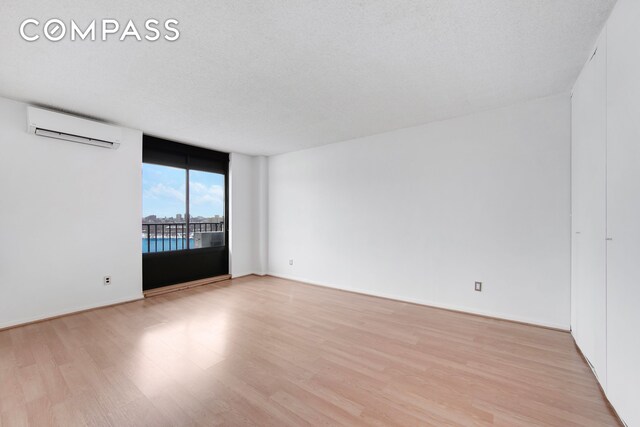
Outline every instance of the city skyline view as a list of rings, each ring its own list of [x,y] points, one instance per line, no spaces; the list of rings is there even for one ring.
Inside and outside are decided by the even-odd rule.
[[[143,195],[143,218],[154,215],[158,218],[177,218],[178,213],[184,218],[186,214],[186,169],[144,163],[142,173]],[[224,217],[224,175],[215,173],[194,170],[190,170],[189,198],[190,204],[189,208],[191,218],[201,217],[205,218]]]

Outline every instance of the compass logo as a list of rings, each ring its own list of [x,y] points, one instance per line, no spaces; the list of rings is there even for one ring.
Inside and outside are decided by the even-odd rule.
[[[43,37],[52,42],[56,42],[68,37],[71,41],[82,40],[96,41],[97,40],[106,41],[110,39],[117,39],[121,41],[132,38],[138,41],[156,41],[162,39],[169,41],[174,41],[178,40],[180,33],[177,27],[179,22],[175,19],[168,19],[162,22],[156,19],[147,19],[144,23],[142,32],[131,19],[123,26],[117,19],[103,19],[99,21],[93,20],[83,26],[72,20],[68,23],[56,18],[49,19],[41,24],[39,20],[32,18],[28,18],[21,23],[19,29],[20,35],[25,41],[33,42]]]

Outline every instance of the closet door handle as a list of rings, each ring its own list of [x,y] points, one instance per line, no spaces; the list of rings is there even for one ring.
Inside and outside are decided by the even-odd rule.
[[[611,241],[614,239],[610,237],[607,237],[606,239],[607,241]]]

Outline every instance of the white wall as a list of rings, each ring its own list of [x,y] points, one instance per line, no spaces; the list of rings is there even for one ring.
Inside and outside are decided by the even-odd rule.
[[[607,233],[612,239],[607,245],[607,393],[613,405],[629,426],[640,426],[640,340],[638,340],[640,324],[640,28],[640,3],[636,0],[619,0],[607,25]]]
[[[606,386],[606,180],[606,31],[599,40],[596,53],[586,65],[574,87],[572,102],[572,290],[571,294],[572,320],[571,327],[574,338],[593,367],[602,384]]]
[[[570,105],[568,94],[458,118],[269,158],[269,270],[271,274],[334,287],[568,329],[570,318]],[[473,292],[475,280],[484,282],[483,293]]]
[[[615,7],[598,44],[597,54],[585,67],[574,89],[573,104],[573,229],[582,231],[580,235],[573,234],[573,249],[572,305],[573,317],[572,332],[583,353],[591,360],[603,389],[620,416],[630,426],[640,426],[640,343],[637,338],[640,324],[640,178],[640,58],[637,54],[640,50],[640,3],[633,0],[620,0]]]
[[[574,89],[573,102],[573,222],[572,332],[580,349],[592,363],[601,385],[620,416],[630,426],[640,425],[640,366],[640,343],[637,338],[640,325],[640,209],[640,111],[640,29],[637,24],[640,19],[640,2],[629,0],[619,0],[601,36],[596,56],[587,63]]]
[[[261,275],[265,275],[268,270],[268,205],[269,201],[268,192],[268,161],[267,157],[261,156],[256,159],[257,164],[258,182],[258,230],[257,234],[258,252],[258,258],[255,273]]]
[[[266,158],[262,156],[250,156],[232,153],[230,169],[231,205],[231,244],[230,248],[231,258],[231,273],[234,278],[250,274],[264,274],[266,270],[266,205],[267,201],[266,186]]]
[[[26,104],[0,99],[0,221],[0,328],[64,313],[142,297],[140,228],[141,208],[141,132],[125,129],[122,144],[116,151],[35,136],[26,133]],[[103,286],[104,275],[112,275],[113,283],[109,286]]]
[[[26,104],[0,98],[0,143],[4,154],[0,156],[0,234],[4,243],[0,247],[0,328],[70,312],[141,298],[142,294],[140,229],[141,209],[141,175],[142,133],[125,128],[122,144],[118,150],[109,150],[34,136],[26,133]],[[235,154],[231,154],[231,227],[232,275],[237,276],[254,273],[263,274],[266,270],[266,158]],[[102,278],[111,275],[114,284],[104,287]]]

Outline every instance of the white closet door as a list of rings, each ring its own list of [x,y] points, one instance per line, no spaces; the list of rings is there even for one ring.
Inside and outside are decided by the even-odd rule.
[[[607,139],[608,151],[607,183],[608,233],[612,240],[607,243],[607,319],[608,397],[618,412],[629,426],[640,426],[640,0],[625,0],[618,3],[608,23],[608,86],[607,93],[608,135]]]
[[[592,365],[602,385],[606,388],[606,183],[606,34],[602,35],[595,54],[583,70],[574,89],[572,100],[572,293],[572,332],[577,343]]]

